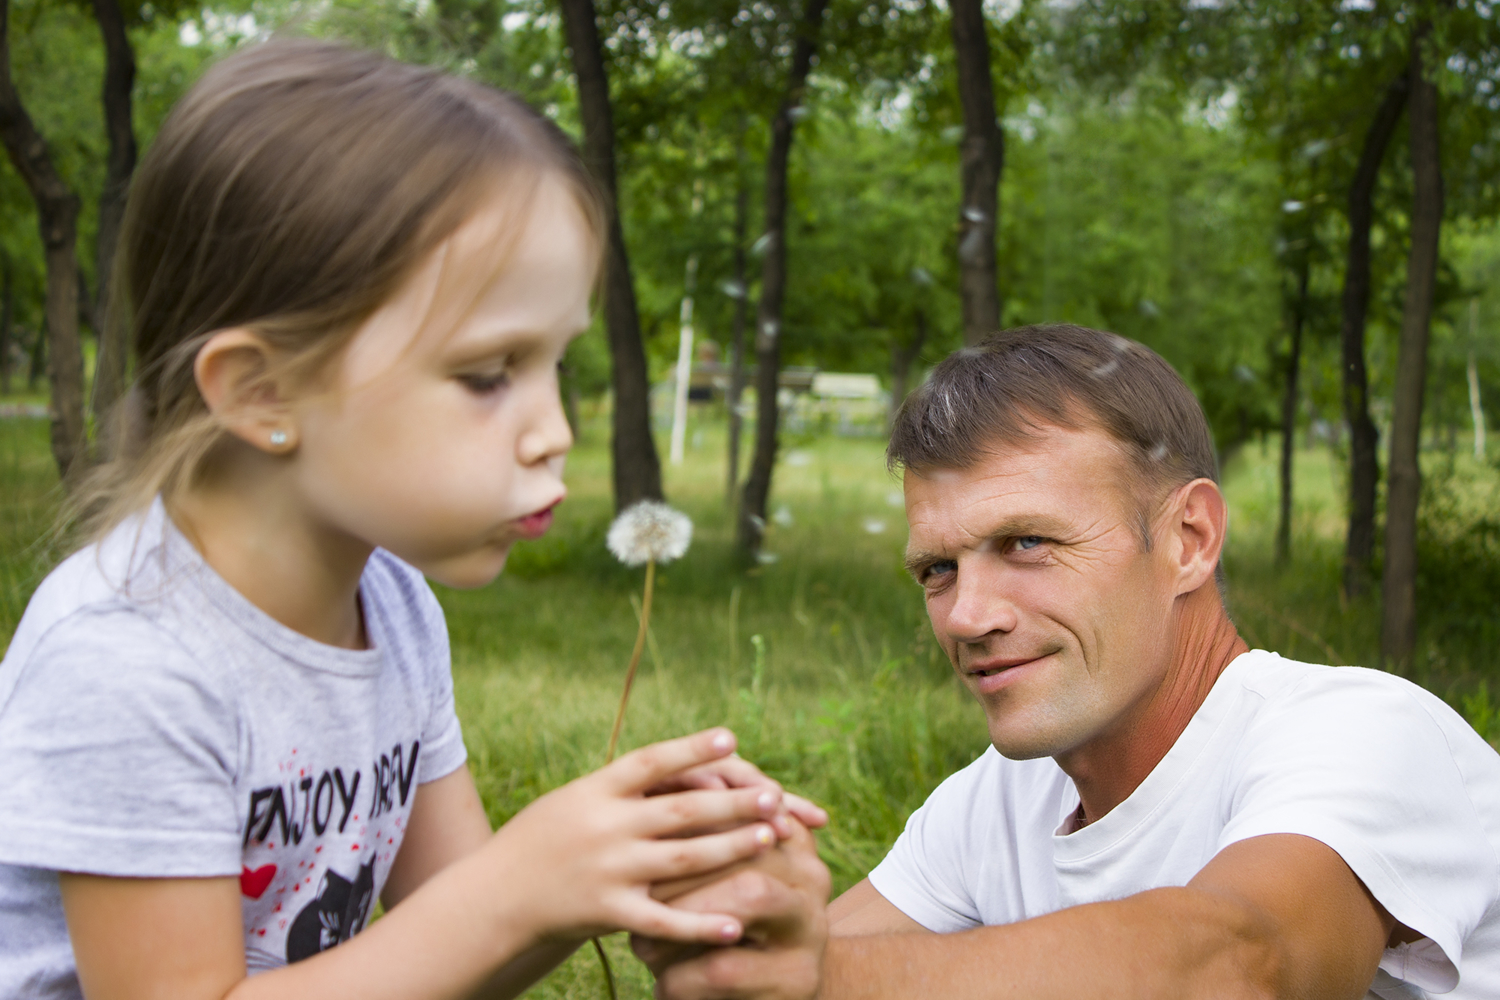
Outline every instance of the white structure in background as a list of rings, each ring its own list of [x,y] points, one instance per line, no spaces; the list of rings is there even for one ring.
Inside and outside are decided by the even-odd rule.
[[[1481,402],[1476,353],[1472,345],[1468,354],[1467,375],[1471,412],[1474,428],[1473,453],[1476,460],[1482,461],[1485,456],[1485,425]],[[1478,298],[1471,299],[1470,315],[1471,335],[1471,344],[1478,343]]]
[[[877,375],[858,373],[817,372],[813,378],[811,391],[814,396],[825,399],[880,399],[883,393]]]
[[[673,417],[670,444],[670,463],[676,465],[683,463],[687,418],[689,385],[691,377],[693,340],[694,334],[692,325],[693,295],[698,259],[696,254],[689,257],[686,267],[685,294],[681,304],[679,351],[676,368]]]

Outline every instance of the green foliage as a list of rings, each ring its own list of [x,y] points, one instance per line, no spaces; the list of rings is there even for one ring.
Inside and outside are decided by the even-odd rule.
[[[1236,444],[1271,423],[1274,380],[1266,370],[1265,337],[1278,324],[1278,276],[1271,246],[1280,202],[1273,168],[1249,154],[1243,133],[1225,123],[1185,116],[1175,101],[1162,105],[1140,96],[1097,104],[1066,88],[1055,95],[1051,108],[1034,98],[1024,115],[1014,116],[1004,208],[1006,324],[1063,320],[1115,331],[1150,345],[1173,363],[1200,395],[1221,448]]]
[[[61,3],[54,0],[18,0],[9,7],[12,70],[21,97],[66,183],[81,200],[78,255],[88,289],[96,290],[94,239],[98,196],[104,180],[107,145],[101,99],[104,59],[99,29],[87,3]],[[144,151],[166,114],[202,69],[210,51],[181,44],[174,14],[177,4],[148,4],[125,8],[138,65],[134,111],[137,140]],[[15,322],[19,339],[26,344],[41,329],[45,282],[41,243],[31,195],[7,157],[0,157],[0,248],[14,267]]]

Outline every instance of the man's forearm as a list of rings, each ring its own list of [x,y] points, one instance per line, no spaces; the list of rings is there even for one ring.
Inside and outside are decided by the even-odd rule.
[[[945,1000],[1029,1000],[1103,998],[1114,1000],[1180,1000],[1184,997],[1212,997],[1227,1000],[1278,997],[1286,974],[1274,929],[1248,908],[1205,891],[1173,888],[1155,890],[1118,901],[1071,908],[1029,921],[951,934],[922,933],[831,938],[828,945],[819,1000],[908,1000],[919,997],[941,997]],[[1356,1000],[1365,989],[1347,995]]]

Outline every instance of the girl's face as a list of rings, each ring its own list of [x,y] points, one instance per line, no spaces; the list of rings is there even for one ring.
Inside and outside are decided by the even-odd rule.
[[[483,586],[499,573],[513,542],[544,533],[565,490],[560,474],[573,438],[560,405],[557,368],[568,342],[587,327],[596,256],[594,238],[569,190],[556,178],[542,177],[530,198],[495,199],[483,205],[355,335],[332,369],[330,391],[314,392],[296,406],[300,439],[295,458],[297,490],[312,517],[335,533],[389,550],[443,584],[459,587]]]

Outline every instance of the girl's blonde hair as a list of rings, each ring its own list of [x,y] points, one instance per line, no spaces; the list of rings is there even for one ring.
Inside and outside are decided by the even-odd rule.
[[[275,375],[295,383],[313,378],[345,345],[352,334],[499,185],[502,194],[513,180],[520,199],[538,174],[557,176],[567,182],[596,238],[604,232],[602,198],[567,136],[514,95],[367,51],[317,41],[278,39],[233,54],[212,67],[172,111],[136,173],[121,236],[117,281],[135,358],[135,379],[116,422],[112,461],[96,469],[74,494],[73,517],[85,536],[100,537],[160,494],[168,500],[198,479],[225,435],[200,396],[192,370],[197,352],[216,331],[234,327],[252,328],[283,360]]]

